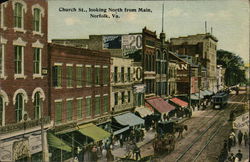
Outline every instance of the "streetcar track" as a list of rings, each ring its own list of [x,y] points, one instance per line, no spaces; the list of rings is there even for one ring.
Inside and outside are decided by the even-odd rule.
[[[217,128],[216,127],[216,131],[213,131],[215,132],[211,135],[206,143],[202,148],[196,155],[195,158],[194,157],[192,161],[195,162],[200,156],[206,148],[211,142],[216,135],[217,133],[218,135],[219,130],[225,125],[223,124],[224,125],[219,124],[217,125],[221,125]],[[240,106],[238,105],[233,105],[232,108],[234,109]],[[241,100],[241,103],[243,99],[244,101],[244,96]],[[226,115],[227,114],[224,114],[224,118]]]
[[[180,161],[191,148],[199,141],[200,141],[201,138],[204,137],[205,133],[207,133],[209,129],[215,125],[215,123],[219,122],[217,120],[217,118],[215,121],[211,123],[207,129],[206,129],[194,140],[193,141],[188,147],[176,160],[176,162]],[[194,159],[195,159],[195,162],[202,153],[212,140],[219,131],[223,126],[223,125],[218,124],[220,125],[209,139],[205,145],[197,154]],[[215,114],[214,117],[218,115],[220,113],[224,112],[225,110],[234,109],[238,107],[240,105],[230,104],[229,104],[228,108],[224,109],[218,113]],[[244,100],[245,96],[242,97],[240,102],[242,102]],[[226,112],[223,116],[225,117],[227,115]],[[205,125],[202,125],[198,130],[202,127]],[[207,120],[209,121],[213,120],[213,117],[211,120]],[[240,95],[239,97],[241,97]],[[237,96],[236,97],[237,99]]]

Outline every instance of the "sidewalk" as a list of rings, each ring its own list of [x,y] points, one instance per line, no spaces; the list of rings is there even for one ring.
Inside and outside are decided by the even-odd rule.
[[[150,130],[146,132],[145,131],[145,135],[143,141],[138,142],[137,145],[139,147],[141,147],[146,144],[153,140],[155,136],[155,130]],[[114,150],[112,150],[112,155],[113,153],[114,157],[119,157],[117,158],[125,157],[127,153],[126,148],[127,143],[126,142],[122,148],[118,147],[120,148],[114,148]]]
[[[244,145],[244,141],[243,140],[241,145],[238,144],[238,140],[236,146],[234,146],[231,148],[231,152],[229,154],[233,153],[235,156],[238,152],[238,150],[241,150],[241,152],[243,155],[243,157],[241,161],[244,162],[248,162],[249,160],[249,145],[247,146]]]

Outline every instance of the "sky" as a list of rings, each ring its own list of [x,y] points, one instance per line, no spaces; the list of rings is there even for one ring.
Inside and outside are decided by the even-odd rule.
[[[75,38],[82,39],[87,39],[89,35],[108,34],[124,34],[142,32],[142,28],[146,26],[148,30],[156,31],[157,35],[162,31],[162,4],[164,4],[164,30],[167,39],[201,33],[205,33],[205,21],[207,21],[207,31],[211,32],[211,26],[213,30],[212,34],[219,40],[218,44],[218,48],[232,52],[242,57],[245,63],[249,62],[249,4],[248,0],[201,1],[121,1],[89,0],[82,1],[78,0],[49,0],[49,9],[48,32],[49,42],[52,39],[61,39],[66,38],[71,39]],[[102,14],[107,14],[111,18],[91,18],[91,14],[97,15]],[[109,11],[105,12],[100,11],[100,9],[110,9],[108,8],[117,9],[121,8],[123,12],[113,12]],[[149,12],[138,12],[139,8],[149,9]],[[125,12],[125,9],[136,9],[136,12]],[[101,12],[89,12],[89,9],[97,9]],[[79,7],[87,12],[78,12]],[[112,14],[118,15],[120,18],[113,18]],[[71,8],[72,12],[64,11]],[[73,11],[75,7],[77,11]]]

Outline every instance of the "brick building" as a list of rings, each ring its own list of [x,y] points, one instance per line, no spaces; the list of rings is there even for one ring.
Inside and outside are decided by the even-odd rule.
[[[207,71],[207,75],[205,87],[201,87],[204,89],[208,89],[211,91],[216,91],[217,87],[216,72],[217,63],[216,65],[216,57],[217,43],[218,41],[216,37],[209,33],[205,33],[207,34],[202,34],[190,35],[185,37],[171,38],[170,41],[170,50],[174,52],[176,52],[180,54],[187,55],[191,56],[195,58],[197,54],[199,56],[196,61],[198,61],[202,64],[200,65],[205,67]]]
[[[0,161],[30,160],[37,160],[42,158],[42,148],[46,151],[46,131],[41,132],[41,120],[45,131],[50,125],[48,105],[48,78],[46,74],[47,65],[47,19],[48,15],[47,6],[47,1],[39,0],[11,0],[0,4]]]
[[[50,88],[49,92],[51,100],[50,99],[51,111],[51,118],[54,122],[54,131],[52,136],[50,133],[49,144],[50,148],[49,151],[53,154],[51,161],[56,161],[60,158],[56,155],[60,152],[60,148],[57,148],[51,140],[58,137],[74,145],[70,145],[71,149],[68,154],[68,157],[72,157],[77,146],[81,148],[86,144],[96,139],[93,136],[82,133],[83,129],[94,129],[107,135],[109,134],[100,128],[108,130],[110,127],[110,66],[111,61],[109,53],[61,45],[55,44],[49,44],[48,47],[49,62],[51,71]],[[64,155],[62,158],[68,159]],[[86,127],[88,128],[81,128]]]

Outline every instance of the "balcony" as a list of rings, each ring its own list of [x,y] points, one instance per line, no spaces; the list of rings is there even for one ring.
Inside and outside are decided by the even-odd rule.
[[[25,130],[39,126],[41,126],[41,119],[37,119],[35,120],[31,120],[24,122],[17,123],[13,124],[11,124],[4,126],[0,127],[0,135],[3,134],[10,133],[22,130]],[[50,123],[50,117],[45,117],[43,120],[43,124],[45,125]]]

